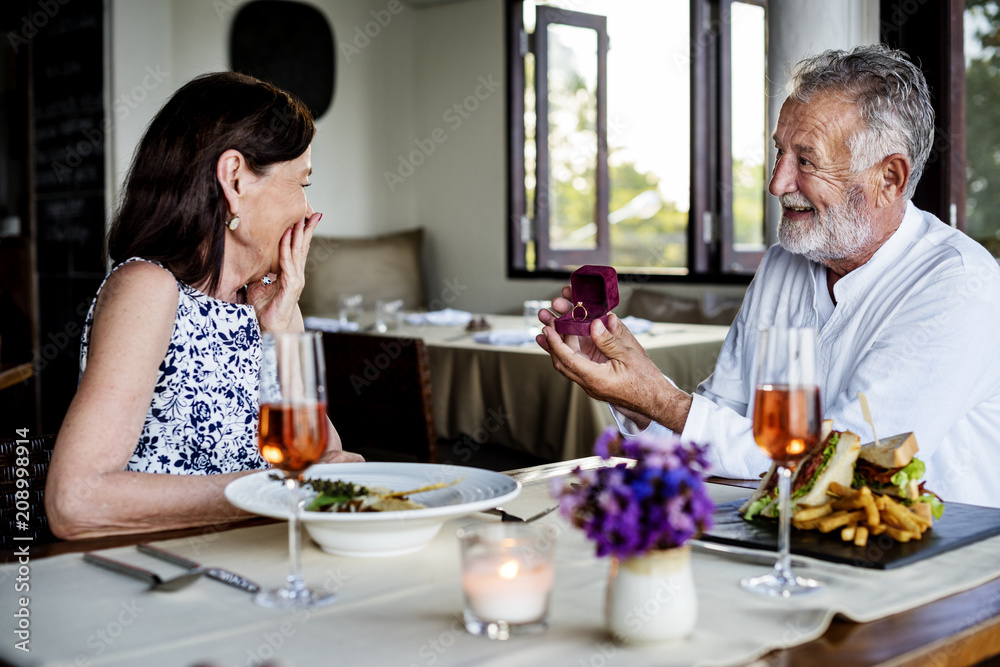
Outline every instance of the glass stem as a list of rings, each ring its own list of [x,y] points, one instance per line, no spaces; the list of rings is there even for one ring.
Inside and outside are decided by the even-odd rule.
[[[775,576],[782,582],[793,582],[793,575],[790,568],[790,483],[792,471],[784,466],[779,466],[777,471],[779,475],[779,496],[780,504],[778,557],[775,563]]]
[[[291,505],[289,519],[289,537],[290,571],[287,578],[286,589],[293,593],[297,593],[305,588],[300,559],[301,535],[299,522],[300,514],[300,486],[298,478],[293,476],[286,479],[286,487],[288,488]]]

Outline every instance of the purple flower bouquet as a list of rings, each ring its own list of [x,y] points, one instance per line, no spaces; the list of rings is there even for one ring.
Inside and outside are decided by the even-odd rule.
[[[612,555],[622,560],[643,555],[651,551],[669,549],[681,546],[697,533],[711,527],[714,504],[709,497],[703,479],[709,467],[705,457],[706,446],[683,443],[677,438],[624,437],[612,426],[600,436],[595,444],[595,453],[605,459],[615,456],[634,459],[635,465],[621,463],[615,466],[588,470],[576,469],[570,479],[554,479],[550,488],[552,495],[559,500],[560,511],[596,543],[596,556]]]

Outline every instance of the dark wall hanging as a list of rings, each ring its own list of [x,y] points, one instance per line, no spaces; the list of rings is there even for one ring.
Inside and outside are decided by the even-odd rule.
[[[325,16],[315,7],[298,2],[281,0],[256,0],[240,7],[233,22],[230,38],[230,55],[231,69],[269,82],[298,96],[318,120],[328,109],[332,103],[335,81],[335,48],[333,31]]]

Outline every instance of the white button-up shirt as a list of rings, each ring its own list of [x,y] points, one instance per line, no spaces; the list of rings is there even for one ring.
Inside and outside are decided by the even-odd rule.
[[[759,450],[751,433],[759,328],[769,326],[818,327],[818,368],[823,417],[833,419],[834,429],[854,431],[865,442],[872,440],[871,430],[862,417],[857,392],[867,394],[879,437],[914,431],[926,467],[927,487],[945,500],[1000,507],[1000,317],[1000,266],[982,246],[909,202],[901,225],[866,264],[845,275],[834,285],[836,308],[824,324],[819,317],[819,290],[826,290],[826,268],[776,246],[768,250],[725,341],[712,376],[699,385],[681,439],[710,444],[713,473],[732,478],[753,479],[770,466],[770,460]],[[612,409],[624,433],[634,432],[634,425]],[[654,423],[646,431],[651,434],[662,433],[666,428]]]

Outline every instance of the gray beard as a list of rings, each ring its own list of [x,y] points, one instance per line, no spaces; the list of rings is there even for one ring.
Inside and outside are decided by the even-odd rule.
[[[814,210],[813,219],[804,223],[794,222],[782,216],[778,228],[778,239],[783,248],[792,253],[802,255],[807,259],[819,263],[846,259],[858,255],[874,242],[874,216],[865,202],[862,187],[855,185],[848,190],[846,202],[829,208],[821,215]],[[781,196],[782,205],[812,206],[811,202],[805,205],[804,198]]]

